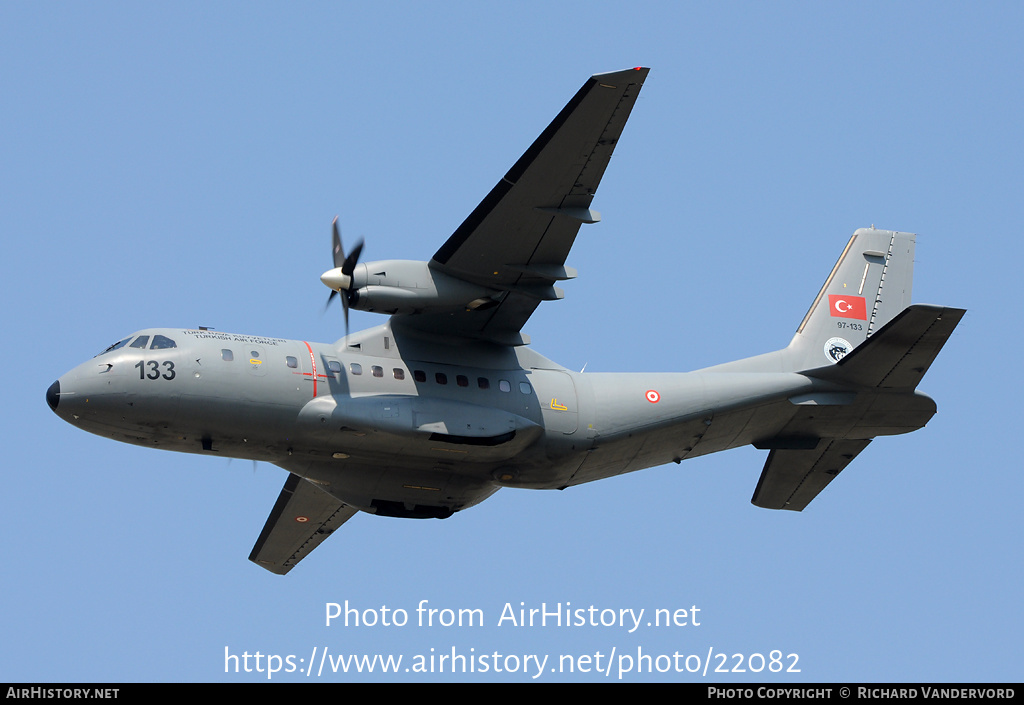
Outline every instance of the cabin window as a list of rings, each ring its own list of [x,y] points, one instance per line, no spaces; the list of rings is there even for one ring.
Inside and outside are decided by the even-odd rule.
[[[526,382],[519,382],[519,386],[521,393],[525,394],[529,394],[532,392],[531,385]]]
[[[489,389],[490,385],[489,383],[489,379],[485,377],[479,377],[477,381],[479,389],[485,389],[483,390]]]
[[[350,370],[351,374],[356,375],[362,375],[362,369],[361,364],[357,363],[350,363]]]
[[[469,383],[468,378],[464,375],[457,375],[456,380],[458,386],[463,387],[468,387]]]
[[[394,379],[399,380],[405,380],[405,371],[401,368],[393,368]]]
[[[292,356],[286,356],[286,362],[288,367],[294,369],[298,368],[298,361],[296,357]]]
[[[435,374],[435,379],[436,383],[442,385],[446,385],[448,381],[445,373],[439,372]]]
[[[153,350],[160,349],[169,349],[177,347],[175,342],[171,339],[165,336],[157,334],[159,335],[154,335],[152,344],[149,348]]]
[[[227,362],[233,361],[233,354],[232,350],[228,349],[221,349],[222,361],[229,361]]]
[[[341,376],[342,371],[342,367],[341,363],[335,360],[328,360],[328,365],[329,375],[337,378]],[[353,372],[353,374],[361,374],[361,367],[359,372]],[[356,368],[360,365],[355,364]]]
[[[383,376],[383,370],[381,366],[375,365],[371,367],[372,375],[379,378]]]
[[[511,392],[511,387],[509,381],[505,380],[499,380],[499,390],[503,392]]]

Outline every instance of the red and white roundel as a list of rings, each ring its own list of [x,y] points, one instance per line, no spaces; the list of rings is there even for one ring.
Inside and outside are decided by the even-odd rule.
[[[654,403],[658,403],[660,400],[660,395],[657,391],[652,389],[646,392],[646,398],[649,402]]]

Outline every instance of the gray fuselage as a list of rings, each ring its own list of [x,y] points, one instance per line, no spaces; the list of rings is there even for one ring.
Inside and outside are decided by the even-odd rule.
[[[769,438],[787,423],[800,404],[790,398],[826,387],[797,373],[729,372],[586,374],[571,372],[528,349],[482,343],[457,346],[397,334],[386,324],[331,344],[232,334],[209,330],[153,329],[140,331],[61,377],[47,395],[56,413],[81,429],[125,442],[170,450],[268,461],[310,480],[339,499],[366,511],[399,516],[443,516],[481,501],[501,487],[561,488]]]

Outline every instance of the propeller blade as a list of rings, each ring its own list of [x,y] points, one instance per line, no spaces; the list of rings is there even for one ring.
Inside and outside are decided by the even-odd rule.
[[[345,323],[345,334],[347,338],[349,334],[349,305],[347,296],[342,296],[341,298],[344,315]]]
[[[345,257],[342,246],[338,224],[338,218],[336,215],[332,223],[332,250],[334,266],[337,267],[342,267],[345,261]]]
[[[335,268],[340,268],[342,274],[350,278],[358,262],[365,242],[361,238],[351,252],[346,255],[343,248],[337,215],[332,222],[332,256]],[[346,337],[349,333],[349,314],[351,290],[345,290],[340,297],[344,313]],[[328,308],[338,291],[333,288],[327,301]]]
[[[351,275],[357,263],[363,247],[363,241],[361,238],[352,251],[344,260],[343,264],[339,265],[342,270],[342,274]]]

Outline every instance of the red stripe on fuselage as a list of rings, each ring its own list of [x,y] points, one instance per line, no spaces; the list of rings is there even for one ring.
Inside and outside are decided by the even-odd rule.
[[[313,383],[313,398],[316,398],[317,394],[317,371],[316,367],[315,356],[309,343],[305,341],[303,341],[309,353],[311,364],[311,376]]]

